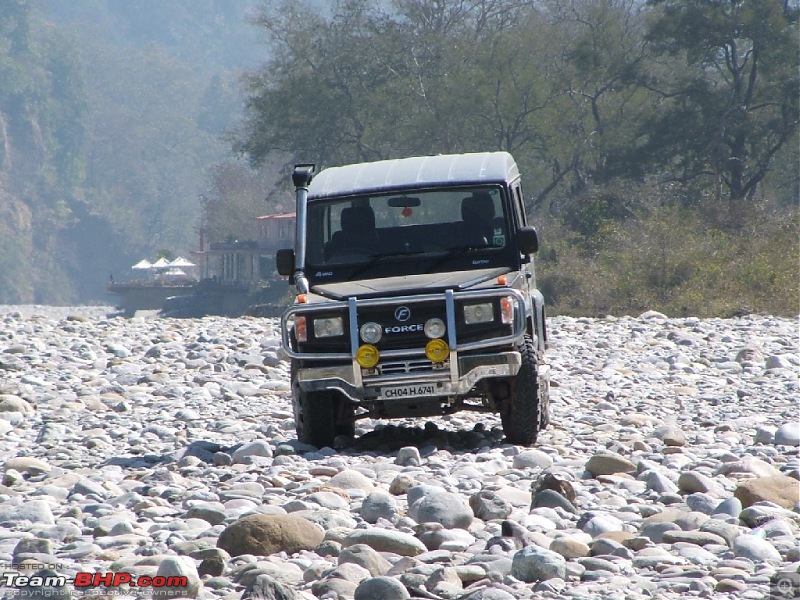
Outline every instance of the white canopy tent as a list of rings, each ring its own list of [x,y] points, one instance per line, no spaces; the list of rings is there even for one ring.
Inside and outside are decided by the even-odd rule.
[[[130,268],[138,270],[150,269],[154,266],[153,265],[148,259],[142,259],[142,260],[138,262]]]
[[[175,267],[179,268],[184,267],[192,267],[196,266],[196,265],[183,257],[181,255],[169,263],[169,267]]]

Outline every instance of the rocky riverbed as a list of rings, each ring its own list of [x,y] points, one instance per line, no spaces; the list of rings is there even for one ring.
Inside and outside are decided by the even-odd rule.
[[[187,576],[189,584],[179,594],[204,599],[226,598],[390,600],[408,598],[498,600],[541,598],[755,598],[791,598],[788,584],[800,565],[798,321],[753,315],[734,319],[669,319],[657,313],[606,319],[550,318],[553,422],[532,449],[505,444],[495,416],[465,412],[440,419],[358,423],[355,440],[341,440],[336,449],[306,447],[295,440],[286,362],[281,355],[275,319],[107,319],[105,308],[4,307],[0,311],[0,573],[34,573],[43,566],[69,577],[81,572]],[[80,593],[74,587],[18,588],[4,575],[0,596]],[[150,593],[150,589],[123,587],[121,593],[132,596]],[[120,594],[103,586],[84,594]],[[171,596],[177,590],[155,589],[153,596]]]

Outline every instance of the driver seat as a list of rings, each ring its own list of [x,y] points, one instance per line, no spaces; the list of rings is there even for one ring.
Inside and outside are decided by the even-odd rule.
[[[485,192],[475,192],[472,196],[464,198],[461,205],[462,225],[461,242],[466,246],[489,246],[492,242],[494,230],[493,225],[495,214],[494,202],[491,195]]]
[[[326,260],[335,254],[344,252],[352,248],[366,249],[372,252],[378,252],[379,242],[375,222],[375,215],[373,209],[367,205],[357,207],[349,207],[342,210],[341,215],[341,229],[333,234],[325,249],[325,256]]]

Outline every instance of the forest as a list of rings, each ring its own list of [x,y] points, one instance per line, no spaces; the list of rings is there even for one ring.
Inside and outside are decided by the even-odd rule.
[[[200,229],[209,240],[251,237],[255,216],[292,208],[288,168],[294,161],[328,165],[439,153],[508,150],[521,166],[528,213],[542,240],[536,274],[552,315],[634,314],[651,308],[671,315],[726,316],[750,313],[798,315],[800,278],[798,0],[251,0],[127,0],[0,0],[0,303],[103,303],[108,274],[124,275],[139,258],[197,250]]]

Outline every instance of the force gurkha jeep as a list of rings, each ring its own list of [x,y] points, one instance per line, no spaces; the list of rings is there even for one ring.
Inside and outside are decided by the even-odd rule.
[[[518,168],[510,153],[496,152],[406,158],[328,168],[314,177],[314,165],[296,165],[293,174],[297,203],[295,248],[277,252],[278,271],[298,287],[296,302],[282,314],[282,343],[291,360],[291,381],[298,440],[317,446],[332,445],[336,435],[353,436],[357,418],[431,417],[463,410],[499,412],[505,436],[510,443],[530,446],[549,421],[548,365],[544,363],[546,335],[543,297],[536,287],[533,258],[539,246],[535,229],[527,224]]]

